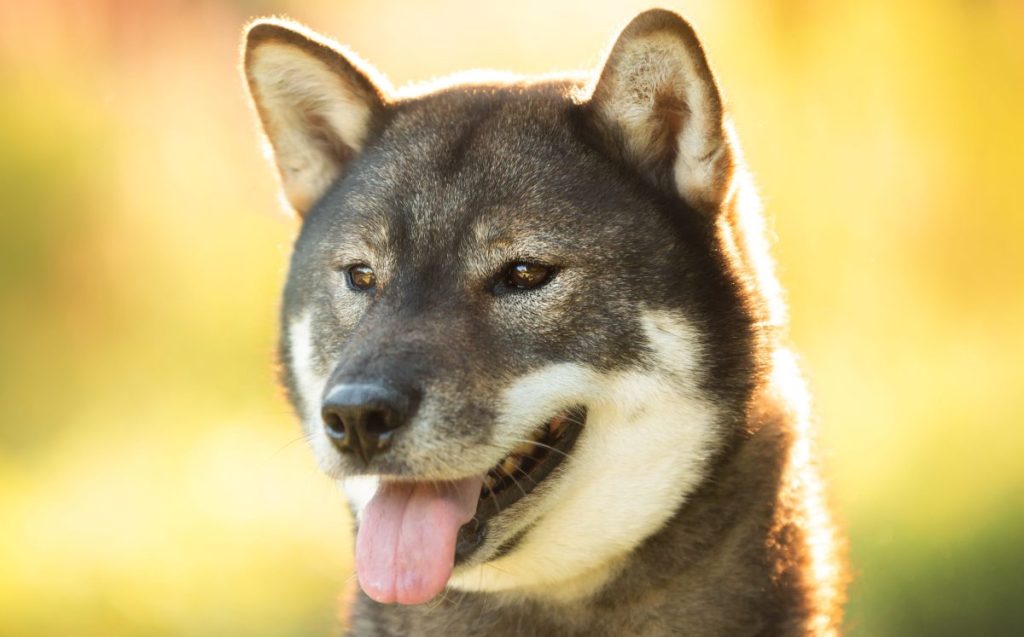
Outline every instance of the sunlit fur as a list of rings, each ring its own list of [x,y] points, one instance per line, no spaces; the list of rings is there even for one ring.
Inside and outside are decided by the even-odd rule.
[[[344,48],[290,21],[266,19],[252,23],[248,28],[249,38],[256,41],[246,50],[245,71],[252,98],[263,119],[264,129],[280,174],[283,190],[291,206],[301,214],[307,211],[336,179],[347,156],[360,151],[369,132],[374,100],[359,83],[329,67],[323,58],[310,54],[307,48],[296,46],[288,34],[295,33],[332,51]],[[378,86],[386,86],[382,77],[353,55],[357,63],[352,72],[372,75]]]
[[[652,166],[674,156],[672,173],[680,195],[695,209],[716,213],[727,195],[733,168],[732,152],[723,127],[723,111],[720,98],[698,42],[692,32],[663,29],[658,15],[640,16],[616,40],[603,70],[594,85],[592,99],[599,114],[615,134],[621,135],[628,156],[642,166]]]
[[[443,435],[451,426],[440,401],[463,400],[464,388],[436,378],[416,417],[392,449],[419,480],[446,480],[484,472],[554,414],[576,404],[587,407],[587,421],[569,458],[531,493],[494,518],[482,545],[456,570],[449,584],[458,595],[486,593],[481,599],[505,607],[521,600],[555,607],[549,619],[587,626],[586,600],[626,586],[637,573],[630,556],[694,542],[681,523],[714,528],[715,511],[747,506],[752,517],[729,529],[754,543],[753,549],[774,568],[772,589],[784,599],[778,629],[789,634],[834,635],[838,629],[844,584],[836,537],[814,461],[808,401],[798,370],[786,347],[786,310],[768,248],[757,195],[700,44],[688,24],[666,11],[652,11],[639,15],[617,39],[595,81],[564,84],[597,133],[591,140],[663,193],[682,200],[708,221],[726,269],[741,289],[738,302],[749,325],[749,378],[712,390],[705,384],[715,351],[709,345],[716,328],[692,319],[686,307],[651,309],[632,301],[630,319],[642,325],[641,352],[630,364],[611,369],[557,360],[511,378],[485,400],[497,406],[489,427],[486,445]],[[339,48],[322,38],[309,36],[313,53],[269,39],[247,54],[250,85],[293,206],[302,213],[344,169],[347,158],[361,149],[374,124],[373,114],[391,99],[417,99],[438,90],[458,93],[467,82],[485,81],[529,91],[534,80],[493,74],[472,74],[394,91],[384,83],[369,91],[363,81],[381,80],[349,52],[333,67],[322,47]],[[346,297],[342,307],[318,308],[308,300],[289,309],[283,350],[290,373],[291,391],[321,466],[331,477],[344,478],[347,467],[328,441],[320,423],[318,405],[337,356],[324,347],[358,322],[366,302]],[[532,241],[527,253],[544,254],[543,239],[512,236],[484,219],[466,230],[478,248],[459,264],[463,275],[480,278]],[[387,218],[336,241],[352,252],[380,252],[379,282],[385,288],[402,255],[387,252]],[[376,476],[345,479],[344,487],[357,520],[378,485]],[[764,584],[739,578],[715,593],[744,605],[755,598],[765,605]],[[726,412],[714,391],[746,392],[746,413]],[[734,569],[748,568],[742,549],[716,544]],[[709,633],[733,620],[726,606],[706,615]],[[565,290],[587,288],[570,268],[561,280]],[[421,213],[413,216],[415,233],[435,222]],[[571,308],[555,304],[547,307],[549,323]],[[410,609],[389,615],[400,625],[420,611]],[[751,489],[748,502],[728,493],[737,486]],[[714,568],[701,576],[721,586],[724,582]],[[498,555],[499,546],[518,536],[513,550]],[[746,339],[745,326],[733,337]]]
[[[816,603],[807,621],[808,632],[817,635],[835,635],[838,630],[837,619],[841,614],[841,607],[845,600],[846,571],[840,557],[845,549],[829,513],[829,508],[816,457],[811,418],[811,400],[794,355],[788,348],[780,347],[773,352],[767,390],[774,395],[778,404],[788,407],[793,436],[784,473],[787,478],[780,492],[780,497],[791,512],[789,523],[799,527],[806,536],[807,552],[799,557],[793,568],[805,573],[809,590],[814,591]]]
[[[848,575],[843,558],[845,547],[841,534],[833,522],[815,450],[811,399],[795,355],[788,345],[788,313],[782,287],[776,275],[760,200],[750,172],[746,169],[732,123],[726,122],[726,131],[735,159],[735,170],[729,196],[723,203],[724,213],[719,217],[718,228],[722,243],[744,281],[753,310],[759,318],[759,331],[766,363],[762,391],[766,402],[782,409],[789,424],[790,443],[783,471],[785,479],[778,498],[789,514],[786,524],[801,529],[808,552],[791,554],[788,567],[804,579],[812,597],[809,616],[804,627],[808,634],[830,636],[839,634]],[[775,528],[774,532],[777,536],[783,529]]]

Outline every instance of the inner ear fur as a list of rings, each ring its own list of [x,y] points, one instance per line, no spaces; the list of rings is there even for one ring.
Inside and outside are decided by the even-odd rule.
[[[251,98],[271,148],[286,199],[300,215],[304,215],[342,173],[347,163],[360,152],[368,138],[381,126],[387,107],[386,81],[353,54],[294,23],[264,18],[251,24],[246,32],[243,57],[244,71]]]
[[[601,138],[617,154],[655,185],[677,194],[693,208],[708,215],[717,214],[728,197],[735,170],[735,156],[725,122],[721,97],[700,43],[693,29],[683,18],[668,10],[654,9],[640,14],[629,23],[617,38],[595,83],[586,106]]]

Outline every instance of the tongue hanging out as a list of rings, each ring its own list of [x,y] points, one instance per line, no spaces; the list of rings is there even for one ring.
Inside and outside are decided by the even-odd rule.
[[[364,510],[356,541],[356,567],[360,586],[369,597],[382,603],[419,604],[430,600],[444,589],[453,568],[456,539],[459,528],[471,519],[475,513],[482,484],[480,476],[447,483],[384,482]]]

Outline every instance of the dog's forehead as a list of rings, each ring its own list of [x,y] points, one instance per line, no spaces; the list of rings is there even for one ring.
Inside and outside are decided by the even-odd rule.
[[[657,248],[669,235],[652,212],[656,206],[649,196],[588,143],[578,124],[579,107],[572,99],[573,84],[540,86],[458,89],[398,103],[385,127],[368,145],[324,202],[324,217],[331,219],[326,235],[354,260],[367,257],[379,265],[453,269],[488,276],[504,263],[521,259],[550,261],[569,266],[568,257],[598,263],[627,251],[642,252]]]
[[[522,167],[506,162],[526,152],[546,154],[558,146],[566,118],[574,106],[569,85],[565,82],[531,86],[461,86],[400,102],[394,106],[393,116],[380,139],[382,145],[399,145],[410,160],[430,160],[438,171],[457,173],[481,163],[491,168],[512,172]],[[504,161],[495,164],[496,158]]]
[[[565,169],[564,160],[574,141],[565,129],[568,103],[542,93],[518,94],[507,89],[436,95],[397,105],[393,119],[360,160],[347,204],[377,222],[404,223],[419,239],[434,241],[468,233],[477,238],[498,241],[517,225],[514,211],[526,211],[532,214],[545,213],[568,195],[559,189],[556,168]]]

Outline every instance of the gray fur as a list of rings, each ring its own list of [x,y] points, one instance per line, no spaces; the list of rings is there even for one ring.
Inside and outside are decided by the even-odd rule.
[[[505,455],[508,436],[524,436],[539,423],[511,418],[498,400],[512,383],[551,364],[569,363],[603,378],[626,372],[659,378],[659,353],[645,334],[644,316],[652,312],[679,317],[698,335],[690,346],[699,366],[678,389],[713,407],[713,443],[701,459],[701,481],[666,512],[666,522],[625,555],[613,574],[590,594],[559,600],[515,590],[495,593],[452,590],[434,603],[412,607],[381,605],[359,593],[353,612],[350,635],[735,635],[834,634],[839,622],[840,576],[830,547],[816,553],[814,543],[833,540],[811,467],[792,450],[807,443],[798,412],[772,381],[774,355],[782,349],[764,282],[772,276],[755,265],[761,237],[745,235],[734,179],[739,169],[715,84],[691,28],[673,13],[650,10],[634,20],[619,42],[657,32],[688,53],[710,103],[701,130],[710,164],[706,189],[693,179],[681,181],[675,137],[699,105],[682,103],[687,93],[657,97],[649,123],[620,118],[614,101],[632,80],[612,77],[614,68],[649,73],[628,59],[607,67],[594,91],[576,79],[456,85],[401,100],[366,87],[365,64],[331,64],[375,101],[361,149],[337,160],[337,178],[307,212],[293,255],[282,306],[281,377],[312,436],[321,425],[311,417],[320,398],[302,386],[300,362],[325,383],[370,379],[423,392],[415,418],[387,452],[365,465],[336,454],[324,468],[336,479],[360,474],[442,480],[485,471]],[[540,261],[559,268],[548,286],[528,293],[496,293],[496,278],[506,263],[519,260]],[[249,49],[275,39],[330,59],[332,49],[276,24],[262,23],[250,30]],[[463,568],[482,567],[532,532],[498,524]],[[372,263],[379,282],[368,294],[347,288],[343,271],[353,263]],[[299,362],[287,327],[308,316],[313,359]],[[544,490],[505,515],[535,515]],[[331,136],[330,127],[306,126],[303,135]],[[326,148],[342,143],[319,139]]]

